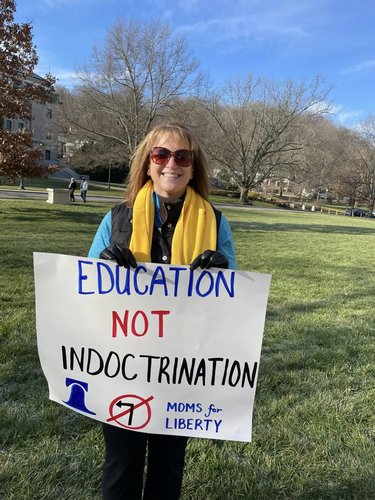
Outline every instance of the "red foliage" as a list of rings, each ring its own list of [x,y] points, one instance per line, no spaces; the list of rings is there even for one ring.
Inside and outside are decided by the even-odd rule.
[[[32,40],[32,27],[30,23],[14,23],[15,0],[0,0],[0,117],[31,119],[31,106],[33,101],[38,101],[44,103],[53,99],[55,79],[49,74],[44,78],[33,78],[33,70],[38,61],[36,50]],[[41,152],[32,148],[32,140],[30,132],[26,131],[16,133],[0,130],[0,175],[12,178],[19,176],[28,177],[38,175],[42,172],[39,163]]]

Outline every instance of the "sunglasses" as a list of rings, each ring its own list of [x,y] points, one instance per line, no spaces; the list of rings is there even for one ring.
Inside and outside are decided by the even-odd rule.
[[[172,156],[176,164],[180,167],[188,167],[192,165],[193,159],[193,154],[190,150],[183,149],[172,152],[169,149],[161,147],[156,147],[151,150],[150,156],[151,160],[156,164],[161,165],[166,165]]]

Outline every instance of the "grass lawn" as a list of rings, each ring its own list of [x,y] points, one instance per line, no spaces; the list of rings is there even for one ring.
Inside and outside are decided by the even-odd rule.
[[[375,306],[374,279],[375,220],[283,211],[229,210],[225,212],[233,231],[238,259],[238,268],[272,275],[272,280],[253,421],[253,441],[249,444],[191,438],[188,447],[182,500],[373,499],[375,480],[375,379],[374,356]],[[91,204],[80,207],[53,205],[40,201],[11,201],[0,201],[1,229],[1,269],[0,282],[1,316],[0,497],[4,499],[93,500],[100,499],[100,480],[103,446],[99,424],[48,400],[47,384],[41,371],[36,348],[32,251],[85,255],[102,216],[113,205]],[[72,318],[68,309],[65,317],[79,325],[79,318]]]

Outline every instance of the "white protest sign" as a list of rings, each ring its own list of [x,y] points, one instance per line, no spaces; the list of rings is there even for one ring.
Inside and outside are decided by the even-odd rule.
[[[143,432],[191,436],[250,442],[253,405],[258,374],[263,331],[271,275],[217,269],[190,271],[188,266],[139,264],[135,270],[118,267],[114,262],[55,254],[34,253],[37,333],[40,362],[49,385],[50,399],[91,418],[120,427]]]

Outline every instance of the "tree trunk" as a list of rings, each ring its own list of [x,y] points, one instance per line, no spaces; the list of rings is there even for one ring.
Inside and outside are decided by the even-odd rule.
[[[240,202],[243,204],[247,204],[249,203],[248,196],[248,188],[242,187],[240,187]]]

